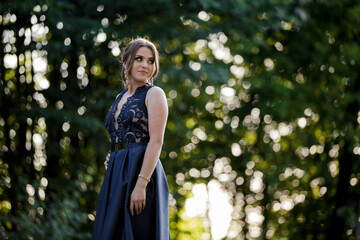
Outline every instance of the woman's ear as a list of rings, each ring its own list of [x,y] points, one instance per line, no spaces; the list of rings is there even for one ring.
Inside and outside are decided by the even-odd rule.
[[[127,64],[126,62],[123,62],[123,66],[126,70]]]

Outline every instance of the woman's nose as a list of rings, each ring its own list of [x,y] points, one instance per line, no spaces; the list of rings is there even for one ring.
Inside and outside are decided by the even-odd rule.
[[[147,62],[146,61],[142,61],[141,66],[143,67],[147,67]]]

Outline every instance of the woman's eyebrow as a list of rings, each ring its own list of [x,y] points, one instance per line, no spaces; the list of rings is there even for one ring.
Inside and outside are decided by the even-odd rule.
[[[137,54],[136,57],[140,57],[144,58],[144,56]],[[149,59],[154,60],[152,59],[156,59],[153,57],[149,57]]]

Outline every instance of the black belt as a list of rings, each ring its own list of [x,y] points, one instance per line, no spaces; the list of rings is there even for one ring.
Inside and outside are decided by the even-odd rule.
[[[119,150],[124,149],[127,147],[127,143],[125,142],[120,142],[122,143],[111,144],[111,150],[112,152],[115,151]]]

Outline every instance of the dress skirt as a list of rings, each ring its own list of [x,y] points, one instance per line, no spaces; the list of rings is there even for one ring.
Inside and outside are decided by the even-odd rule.
[[[146,208],[138,215],[131,216],[130,211],[130,197],[138,178],[141,168],[147,143],[129,143],[125,149],[111,152],[108,167],[105,174],[98,201],[96,216],[93,234],[93,240],[148,240],[152,239],[157,240],[170,240],[169,225],[169,207],[168,203],[169,191],[167,182],[163,167],[159,160],[147,186],[146,193]]]

